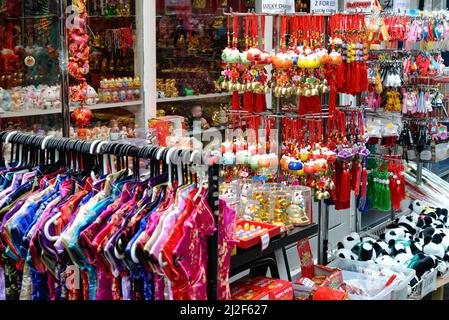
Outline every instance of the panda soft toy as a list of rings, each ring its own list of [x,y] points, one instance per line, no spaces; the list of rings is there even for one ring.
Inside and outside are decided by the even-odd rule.
[[[441,221],[439,220],[435,220],[431,223],[431,227],[432,227],[436,229],[441,229],[446,228],[445,224]]]
[[[352,232],[352,233],[345,237],[342,241],[337,244],[337,248],[340,249],[346,249],[352,251],[354,247],[355,247],[360,243],[361,239],[359,234],[355,232]]]
[[[422,254],[417,254],[415,257],[417,258],[415,262],[410,265],[411,268],[415,270],[417,278],[421,280],[422,276],[432,271],[436,266],[436,260],[431,257],[421,253]]]
[[[418,237],[419,239],[423,239],[427,237],[431,237],[436,233],[436,229],[434,228],[435,227],[429,226],[425,228],[424,228],[418,233]]]
[[[336,256],[337,256],[344,259],[353,260],[358,260],[358,256],[356,254],[349,250],[345,248],[343,248],[338,250],[337,249]]]
[[[449,221],[448,214],[448,210],[444,208],[436,208],[436,211],[438,218],[441,222],[443,222],[446,227],[449,227]]]
[[[412,260],[414,256],[413,254],[405,252],[403,252],[398,254],[393,258],[396,260],[402,265],[407,266]]]
[[[411,235],[408,233],[402,228],[395,228],[387,231],[384,235],[385,241],[390,247],[394,245],[397,240],[400,240],[407,241],[412,239]]]
[[[411,243],[412,242],[399,240],[395,242],[391,249],[391,254],[394,256],[396,256],[401,253],[405,253],[412,254],[411,245]]]
[[[416,222],[415,222],[411,216],[403,216],[398,219],[398,226],[404,229],[405,229],[405,231],[409,233],[413,236],[416,234],[417,230]]]
[[[383,241],[379,240],[380,241],[377,241],[372,244],[374,249],[376,253],[376,257],[380,257],[385,255],[389,255],[391,254],[391,250],[387,244]]]
[[[423,251],[426,255],[432,255],[442,260],[445,258],[446,252],[444,247],[442,243],[442,239],[443,239],[442,235],[438,233],[436,233],[432,236],[427,236],[424,238],[424,242]]]
[[[377,241],[373,238],[368,236],[364,237],[361,240],[361,242],[364,242],[365,244],[365,242],[373,244]]]
[[[410,245],[411,253],[415,255],[422,252],[423,250],[422,248],[424,243],[423,239],[415,238],[414,240],[410,242]]]
[[[392,257],[387,255],[383,255],[385,256],[381,256],[376,259],[375,262],[376,263],[380,265],[389,266],[395,266],[399,265],[399,261]]]
[[[442,238],[442,242],[441,242],[444,248],[444,249],[446,253],[449,249],[449,229],[444,228],[436,230],[440,235],[441,233]]]
[[[368,261],[375,260],[376,258],[376,251],[375,251],[373,246],[372,243],[368,242],[362,242],[360,246],[359,256],[359,260],[364,261]]]
[[[418,220],[416,226],[421,229],[425,229],[427,227],[431,226],[435,221],[436,220],[427,215],[421,215]]]
[[[441,276],[447,272],[448,268],[448,266],[446,262],[441,259],[437,256],[433,255],[428,255],[428,257],[432,258],[434,261],[435,267],[433,267],[437,270],[438,276]]]
[[[425,203],[420,200],[415,200],[409,205],[409,209],[413,211],[415,213],[419,215],[422,214],[425,209],[426,205],[426,203]]]

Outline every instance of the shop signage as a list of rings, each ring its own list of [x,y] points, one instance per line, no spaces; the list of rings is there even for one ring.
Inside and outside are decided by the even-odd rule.
[[[295,11],[295,0],[262,0],[262,12],[265,13],[294,13]]]
[[[329,14],[334,13],[338,11],[338,0],[311,0],[311,12],[314,13],[322,13]]]
[[[372,11],[373,0],[346,0],[345,9],[346,12],[361,12],[368,13]]]

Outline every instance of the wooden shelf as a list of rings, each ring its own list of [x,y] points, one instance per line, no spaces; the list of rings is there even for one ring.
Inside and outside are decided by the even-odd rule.
[[[209,99],[214,98],[227,97],[232,96],[232,93],[214,93],[212,94],[206,94],[189,96],[175,97],[162,98],[158,98],[157,101],[159,103],[175,102],[182,101],[189,101],[194,100]]]
[[[436,279],[436,288],[439,288],[444,286],[449,283],[449,275],[445,275],[445,276]]]

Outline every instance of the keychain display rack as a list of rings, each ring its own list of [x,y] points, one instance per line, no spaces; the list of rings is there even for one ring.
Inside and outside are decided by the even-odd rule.
[[[245,13],[238,13],[231,11],[223,14],[231,18],[240,17],[244,19],[248,17],[256,17],[261,20],[268,16],[274,19],[273,33],[274,35],[272,51],[274,55],[279,54],[284,41],[283,34],[282,16],[292,18],[296,16],[323,16],[324,20],[324,38],[323,42],[328,49],[329,39],[332,35],[327,32],[332,15],[303,13],[295,13],[263,14],[251,12]],[[421,54],[424,50],[411,48],[408,46],[401,49],[368,49],[368,56],[382,54],[388,56],[380,60],[368,58],[366,62],[368,67],[378,66],[396,68],[402,73],[403,62],[403,58],[413,54]],[[282,136],[282,132],[285,127],[281,122],[283,118],[299,118],[294,113],[282,108],[281,103],[284,97],[273,89],[265,92],[268,102],[273,101],[266,112],[253,112],[253,114],[259,116],[263,119],[274,119],[275,126],[278,130],[280,142]],[[327,264],[328,260],[329,240],[329,207],[324,200],[318,200],[318,262],[321,264]],[[412,77],[409,81],[403,84],[398,85],[395,90],[399,90],[402,88],[418,88],[427,92],[433,92],[437,89],[437,85],[429,82],[418,82],[416,77]],[[304,120],[322,120],[324,129],[323,137],[326,137],[327,120],[329,119],[329,113],[328,109],[322,108],[323,112],[302,116]],[[361,111],[366,115],[376,116],[379,114],[375,110],[367,106],[363,99],[362,94],[358,93],[355,96],[357,107],[352,107]],[[381,16],[385,18],[407,17],[412,21],[424,21],[429,17],[425,16],[410,16],[382,13]],[[355,219],[355,231],[362,231],[362,214],[356,206],[350,209],[356,212]],[[417,176],[416,183],[420,185],[421,181],[423,163],[417,158]],[[401,212],[391,207],[388,220],[392,221],[402,214]],[[329,99],[329,93],[320,94],[322,106],[327,106]],[[436,49],[430,49],[425,51],[432,55],[438,55],[441,50],[440,46]],[[372,154],[369,159],[376,159],[385,160],[384,155],[376,155]],[[283,153],[280,144],[277,151],[279,156]],[[443,109],[443,117],[447,118],[447,110]],[[278,166],[279,169],[277,177],[280,178],[281,167]],[[238,255],[232,259],[238,262]],[[294,37],[294,35],[289,34],[285,37]],[[261,41],[259,31],[259,45]],[[339,108],[342,112],[345,108]],[[388,159],[390,162],[396,159]],[[348,13],[342,13],[343,16]],[[401,79],[404,76],[400,74]],[[402,162],[399,158],[397,161]],[[296,102],[296,106],[300,103]],[[440,116],[439,120],[443,120]]]

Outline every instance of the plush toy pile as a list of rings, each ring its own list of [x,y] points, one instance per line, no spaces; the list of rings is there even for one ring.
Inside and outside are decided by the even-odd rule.
[[[340,242],[338,244],[337,256],[347,259],[365,261],[373,261],[379,264],[389,266],[402,265],[415,270],[417,276],[408,284],[412,287],[425,275],[436,270],[439,276],[445,274],[449,267],[449,231],[448,210],[443,208],[436,208],[425,205],[422,201],[415,201],[410,205],[411,213],[397,219],[386,227],[385,231],[378,240],[371,237],[361,237],[356,233],[352,233]]]

